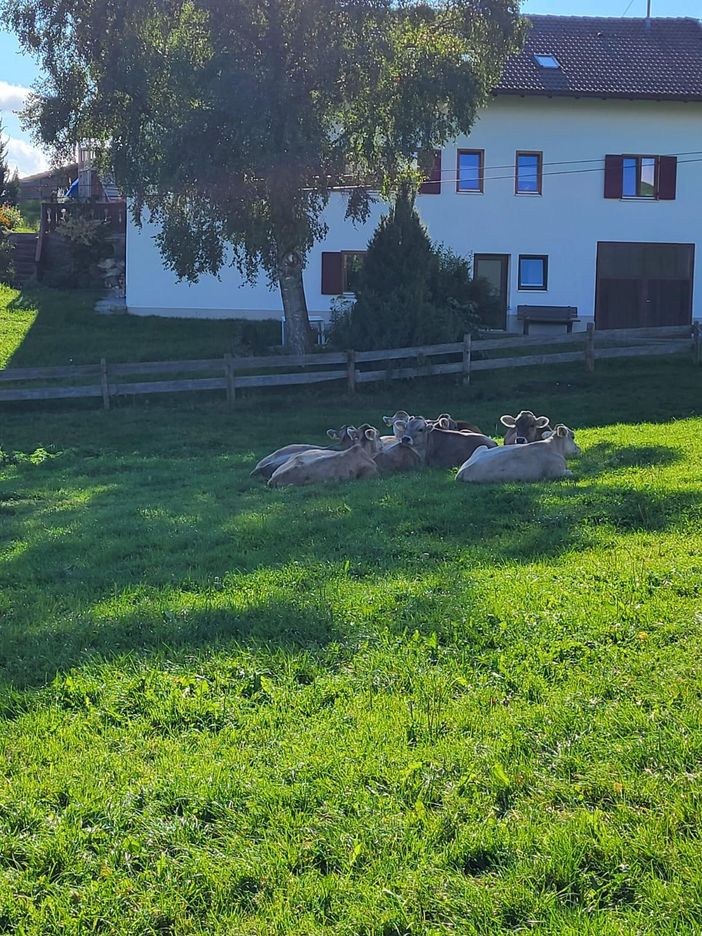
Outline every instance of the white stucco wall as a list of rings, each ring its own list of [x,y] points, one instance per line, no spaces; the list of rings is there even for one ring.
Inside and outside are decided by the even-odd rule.
[[[508,304],[511,318],[520,303],[578,306],[582,327],[594,314],[597,241],[619,241],[698,244],[702,233],[702,162],[684,162],[702,156],[679,156],[676,200],[612,200],[603,198],[603,162],[607,153],[684,154],[702,150],[702,104],[499,97],[492,102],[469,134],[444,149],[442,194],[419,196],[416,205],[432,236],[461,254],[498,253],[511,255]],[[127,305],[132,313],[208,317],[281,318],[282,308],[278,292],[267,287],[264,276],[256,287],[244,285],[234,269],[223,270],[219,279],[205,276],[195,285],[180,283],[163,266],[148,224],[140,231],[130,226],[127,239]],[[345,199],[335,195],[326,212],[329,234],[312,252],[304,278],[310,315],[329,316],[330,297],[321,295],[321,251],[364,249],[385,205],[376,205],[367,224],[357,227],[344,219]],[[514,164],[516,150],[543,151],[543,195],[514,195]],[[458,148],[485,150],[485,181],[483,194],[456,193],[455,179]],[[518,291],[517,260],[519,254],[545,254],[549,259],[547,292]],[[696,249],[693,316],[700,320],[702,316],[702,250]]]

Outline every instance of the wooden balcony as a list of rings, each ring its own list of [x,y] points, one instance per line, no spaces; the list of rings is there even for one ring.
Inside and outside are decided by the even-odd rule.
[[[126,229],[126,201],[98,201],[82,202],[69,200],[60,202],[43,202],[41,208],[41,217],[40,230],[42,234],[53,233],[69,216],[76,214],[91,220],[105,221],[116,234],[125,233]]]

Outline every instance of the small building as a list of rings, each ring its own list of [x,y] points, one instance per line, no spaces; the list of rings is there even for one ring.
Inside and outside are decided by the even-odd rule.
[[[79,171],[79,164],[76,162],[48,170],[44,172],[20,178],[19,183],[20,201],[29,201],[34,200],[47,201],[58,193],[63,194],[78,177]]]
[[[524,49],[508,61],[499,85],[470,133],[437,152],[433,173],[417,197],[417,207],[433,239],[472,259],[475,273],[488,279],[501,299],[501,314],[493,327],[517,330],[520,306],[577,307],[579,328],[594,320],[598,329],[683,324],[702,317],[702,293],[693,289],[702,261],[697,246],[702,233],[702,24],[693,19],[655,19],[530,16],[531,28]],[[127,306],[135,314],[208,317],[282,318],[281,296],[261,279],[257,286],[246,285],[234,269],[223,270],[220,278],[205,276],[196,284],[181,283],[163,264],[148,224],[142,229],[127,227]],[[353,274],[386,205],[377,202],[366,224],[356,226],[344,219],[345,199],[334,194],[325,212],[328,236],[312,250],[304,276],[310,317],[327,322],[334,297],[351,290]]]

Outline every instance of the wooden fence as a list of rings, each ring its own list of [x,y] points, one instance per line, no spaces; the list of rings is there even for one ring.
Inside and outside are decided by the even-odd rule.
[[[99,363],[56,367],[33,367],[0,369],[0,402],[93,398],[102,399],[103,407],[108,410],[112,399],[140,394],[204,391],[224,391],[231,406],[239,390],[344,381],[351,394],[359,384],[428,376],[455,375],[468,385],[474,372],[580,362],[592,372],[596,360],[685,353],[690,352],[695,363],[702,364],[702,343],[699,325],[690,326],[596,332],[591,324],[585,332],[554,337],[534,336],[502,337],[472,340],[467,334],[463,342],[370,351],[327,352],[305,356],[225,357],[204,360],[110,363],[104,358]],[[551,351],[561,346],[576,346],[573,350]],[[539,353],[529,354],[529,350],[539,347]]]

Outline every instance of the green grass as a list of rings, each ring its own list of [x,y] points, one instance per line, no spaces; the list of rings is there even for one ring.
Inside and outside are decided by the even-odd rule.
[[[279,340],[279,326],[276,322],[254,323],[239,320],[185,320],[127,316],[99,316],[93,311],[100,294],[89,291],[68,291],[37,289],[24,294],[0,284],[0,366],[54,366],[98,362],[103,357],[113,362],[124,362],[218,357],[228,353],[245,353],[250,347],[255,350]]]
[[[699,933],[702,929],[702,724],[702,397],[700,372],[683,359],[608,363],[588,377],[578,368],[479,376],[469,390],[447,382],[410,383],[350,397],[274,394],[243,399],[232,413],[217,399],[123,406],[108,413],[83,408],[4,410],[0,415],[0,720],[0,932],[24,934],[276,934],[356,936],[541,933],[556,936]],[[271,491],[248,478],[256,458],[285,441],[322,439],[326,426],[378,418],[398,406],[432,415],[445,409],[490,428],[500,414],[527,405],[575,427],[582,450],[573,481],[497,488],[457,485],[444,470],[341,486]],[[1,319],[2,348],[16,342],[24,326]]]

